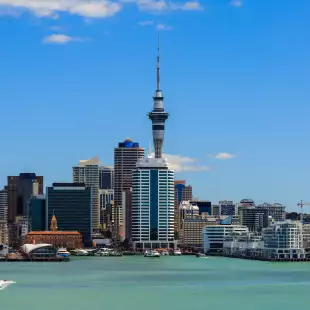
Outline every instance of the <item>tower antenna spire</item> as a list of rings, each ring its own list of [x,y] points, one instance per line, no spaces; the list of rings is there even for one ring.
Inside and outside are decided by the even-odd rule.
[[[160,90],[160,37],[158,34],[158,39],[157,54],[157,90]]]

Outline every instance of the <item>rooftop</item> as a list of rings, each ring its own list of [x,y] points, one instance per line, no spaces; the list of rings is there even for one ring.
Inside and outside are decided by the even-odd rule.
[[[80,235],[82,234],[76,231],[32,231],[27,234],[28,236],[31,235],[29,236],[36,235]]]

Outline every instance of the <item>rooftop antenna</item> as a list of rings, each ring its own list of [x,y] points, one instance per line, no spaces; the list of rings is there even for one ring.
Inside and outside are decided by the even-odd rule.
[[[157,90],[160,90],[160,35],[158,35],[158,44],[157,51],[158,49],[157,58]]]

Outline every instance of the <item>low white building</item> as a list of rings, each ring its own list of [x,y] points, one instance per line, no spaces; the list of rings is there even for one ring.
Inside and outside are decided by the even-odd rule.
[[[223,247],[224,241],[229,235],[236,234],[248,233],[249,231],[247,227],[246,226],[236,225],[214,225],[210,226],[205,226],[202,233],[203,235],[203,244],[204,252],[206,253],[210,251],[211,252],[219,252],[223,250]]]

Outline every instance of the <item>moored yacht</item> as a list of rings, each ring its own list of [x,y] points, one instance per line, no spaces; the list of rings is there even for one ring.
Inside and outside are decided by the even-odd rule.
[[[9,285],[17,283],[13,281],[1,280],[0,281],[0,290],[2,290],[8,287]]]
[[[169,252],[167,250],[163,250],[165,251],[162,251],[161,255],[165,256],[169,256]]]
[[[146,250],[144,254],[144,257],[160,257],[160,253],[158,251],[154,250]]]
[[[57,252],[57,255],[63,257],[69,257],[70,255],[70,254],[67,250],[66,248],[59,248]]]
[[[89,254],[89,252],[85,250],[81,249],[77,249],[79,250],[76,250],[76,256],[88,256]]]
[[[175,251],[174,249],[173,255],[179,256],[182,255],[182,254],[180,249],[176,249]]]

